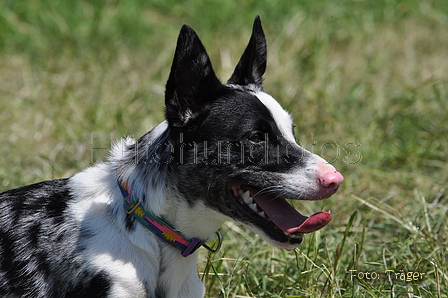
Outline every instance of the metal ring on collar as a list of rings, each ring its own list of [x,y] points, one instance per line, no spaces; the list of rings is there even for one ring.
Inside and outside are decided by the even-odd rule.
[[[218,252],[220,250],[222,243],[222,236],[220,232],[218,231],[216,231],[215,234],[217,235],[218,241],[217,247],[214,249],[209,246],[205,243],[201,245],[209,251],[209,252],[214,254]]]

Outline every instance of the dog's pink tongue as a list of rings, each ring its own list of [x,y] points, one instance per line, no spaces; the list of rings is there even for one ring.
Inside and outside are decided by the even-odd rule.
[[[304,233],[309,233],[317,231],[327,225],[332,220],[331,212],[319,212],[307,217],[302,215],[293,208],[285,199],[279,198],[272,199],[272,197],[261,195],[253,195],[253,198],[258,205],[262,208],[265,213],[274,223],[278,227],[283,231],[289,233],[293,233],[297,232]]]

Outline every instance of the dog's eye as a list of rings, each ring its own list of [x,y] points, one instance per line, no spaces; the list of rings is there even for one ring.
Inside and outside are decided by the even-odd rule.
[[[258,143],[265,140],[265,135],[263,133],[259,132],[253,134],[249,137],[248,138],[249,140],[255,143]]]

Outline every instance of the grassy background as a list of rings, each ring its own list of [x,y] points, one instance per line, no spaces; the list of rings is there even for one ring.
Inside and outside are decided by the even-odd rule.
[[[305,237],[299,250],[288,252],[274,248],[252,233],[229,222],[221,228],[225,238],[222,251],[213,257],[202,252],[199,270],[207,286],[207,297],[448,297],[448,240],[446,187],[448,180],[448,29],[448,2],[443,0],[315,1],[237,0],[219,1],[132,0],[118,1],[1,0],[0,8],[0,191],[43,180],[70,176],[106,156],[111,141],[126,135],[140,136],[163,120],[163,93],[179,29],[184,22],[195,28],[208,49],[218,75],[225,81],[230,75],[248,41],[254,15],[261,15],[268,42],[268,66],[264,89],[279,100],[295,117],[299,142],[306,148],[331,160],[346,178],[339,192],[326,202],[296,203],[308,215],[321,209],[332,209],[334,219],[331,224],[321,231]],[[419,280],[403,280],[406,272],[424,273]],[[367,273],[380,273],[377,279],[368,279]],[[387,270],[394,270],[390,276],[383,273]]]

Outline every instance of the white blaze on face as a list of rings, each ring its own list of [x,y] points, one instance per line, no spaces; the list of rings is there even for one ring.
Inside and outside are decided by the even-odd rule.
[[[293,121],[291,115],[285,111],[277,101],[273,97],[266,93],[262,92],[258,92],[254,94],[268,109],[271,113],[280,131],[285,138],[296,145],[296,141],[293,134]]]

